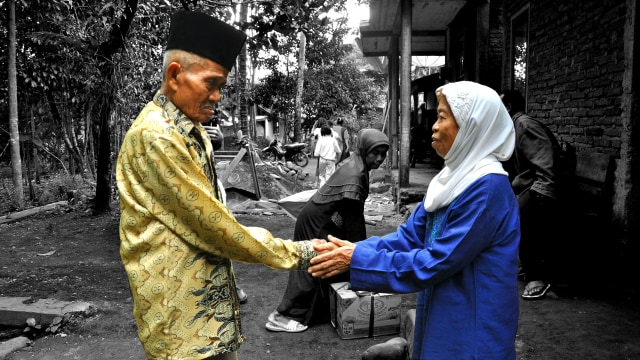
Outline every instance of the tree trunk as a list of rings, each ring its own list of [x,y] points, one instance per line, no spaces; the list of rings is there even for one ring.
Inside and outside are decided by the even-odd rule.
[[[22,208],[24,204],[24,198],[22,178],[22,165],[20,151],[20,145],[18,115],[17,86],[16,51],[16,32],[15,9],[15,0],[8,0],[9,18],[9,35],[8,58],[9,106],[10,143],[11,147],[12,177],[15,193],[15,198],[18,208]]]
[[[298,71],[297,88],[295,102],[294,136],[295,141],[300,141],[301,137],[301,130],[302,116],[301,112],[302,106],[302,100],[304,84],[304,76],[306,49],[306,37],[303,32],[299,32],[299,58]]]
[[[98,120],[100,125],[99,129],[98,160],[96,172],[96,193],[93,214],[100,214],[110,210],[111,182],[111,157],[110,134],[109,117],[111,110],[114,97],[112,90],[105,90],[105,94],[102,94],[103,100],[100,104],[99,109],[99,115]],[[113,66],[110,66],[111,62],[106,62],[102,64],[104,68],[102,73],[109,77],[106,79],[110,79],[113,77],[106,75],[108,71],[113,72]]]
[[[98,161],[96,171],[96,193],[93,214],[95,215],[110,211],[110,200],[112,191],[111,184],[111,143],[110,118],[115,96],[114,95],[114,86],[103,86],[104,92],[98,96],[98,115],[99,127]],[[138,0],[127,0],[125,3],[125,8],[121,16],[119,24],[114,25],[111,31],[110,38],[99,46],[96,58],[100,60],[99,66],[103,81],[108,83],[112,81],[115,70],[113,56],[124,48],[124,40],[134,18],[137,8]]]
[[[40,182],[40,173],[38,156],[37,151],[37,147],[35,144],[36,138],[35,123],[34,119],[33,110],[31,110],[30,119],[31,131],[32,145],[34,168],[34,176],[35,182],[39,184]]]
[[[239,94],[240,120],[241,128],[243,135],[251,135],[252,133],[249,128],[248,113],[248,103],[246,100],[247,84],[247,46],[245,42],[240,52],[238,60],[238,76],[237,81],[239,90]],[[248,6],[244,1],[240,7],[240,20],[242,24],[246,24],[248,13]]]
[[[46,91],[46,97],[48,101],[52,118],[55,124],[57,125],[61,132],[64,143],[69,154],[69,172],[72,174],[77,174],[76,170],[81,167],[85,160],[83,159],[82,155],[77,146],[76,142],[72,140],[74,135],[69,133],[69,129],[73,128],[73,124],[70,124],[71,120],[67,121],[56,104],[57,104],[53,90],[50,89]],[[80,173],[84,173],[84,169],[80,169]]]

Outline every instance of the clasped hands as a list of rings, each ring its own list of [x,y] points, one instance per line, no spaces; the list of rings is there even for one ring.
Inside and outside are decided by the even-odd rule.
[[[310,260],[311,265],[308,270],[308,273],[315,277],[323,278],[323,279],[340,274],[349,270],[352,256],[356,244],[328,235],[328,241],[320,239],[312,239],[314,250],[319,254]]]

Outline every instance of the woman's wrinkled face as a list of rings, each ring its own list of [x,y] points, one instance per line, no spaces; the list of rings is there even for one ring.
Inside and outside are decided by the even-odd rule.
[[[432,128],[433,133],[432,138],[432,147],[440,157],[444,158],[451,148],[459,129],[459,127],[450,108],[445,96],[439,93],[437,95],[439,102],[437,109],[437,119]]]
[[[202,123],[210,120],[215,115],[215,104],[220,101],[221,93],[222,89],[226,83],[228,74],[228,70],[219,64],[208,59],[204,59],[201,62],[182,67],[177,71],[174,84],[175,88],[175,92],[172,101],[181,111],[193,121]]]
[[[379,168],[386,158],[388,149],[389,147],[385,145],[380,145],[375,147],[368,152],[365,157],[365,161],[366,165],[369,170]]]

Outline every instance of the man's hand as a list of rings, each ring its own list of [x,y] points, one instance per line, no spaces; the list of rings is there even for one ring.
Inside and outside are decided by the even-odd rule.
[[[330,252],[338,248],[339,246],[335,243],[329,241],[318,239],[313,239],[314,248],[319,256]]]
[[[315,250],[317,246],[321,246],[327,243],[327,241],[323,239],[311,239],[312,244],[314,247]]]
[[[207,131],[207,133],[209,136],[214,149],[215,150],[217,150],[221,148],[224,140],[224,136],[219,126],[204,126],[203,124],[203,128]]]
[[[319,277],[324,279],[348,271],[350,268],[351,258],[356,244],[329,235],[328,238],[329,242],[322,244],[314,244],[314,248],[319,255],[310,260],[312,266],[308,269],[308,273],[315,277]]]

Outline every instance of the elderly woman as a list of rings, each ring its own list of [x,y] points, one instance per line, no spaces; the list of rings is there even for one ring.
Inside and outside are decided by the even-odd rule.
[[[330,234],[356,241],[367,238],[364,214],[364,205],[369,193],[369,171],[380,167],[386,157],[389,146],[388,137],[376,129],[364,129],[359,133],[357,149],[347,160],[343,161],[335,172],[304,206],[297,218],[294,233],[294,240],[300,239],[325,238]],[[287,287],[280,304],[269,316],[266,328],[272,331],[299,332],[306,330],[310,323],[320,323],[329,321],[328,289],[329,283],[347,280],[349,275],[343,275],[322,281],[302,271],[290,272]]]
[[[394,232],[381,237],[371,237],[356,244],[331,237],[328,244],[314,246],[321,255],[313,259],[308,273],[323,278],[349,270],[352,289],[357,290],[403,293],[419,292],[417,306],[412,359],[516,359],[515,342],[519,312],[517,280],[518,248],[520,239],[518,205],[507,175],[500,162],[509,158],[514,150],[514,126],[496,91],[476,83],[463,81],[445,85],[435,90],[439,101],[437,122],[433,125],[432,146],[444,160],[444,167],[430,183],[425,198],[415,209],[408,220]]]

